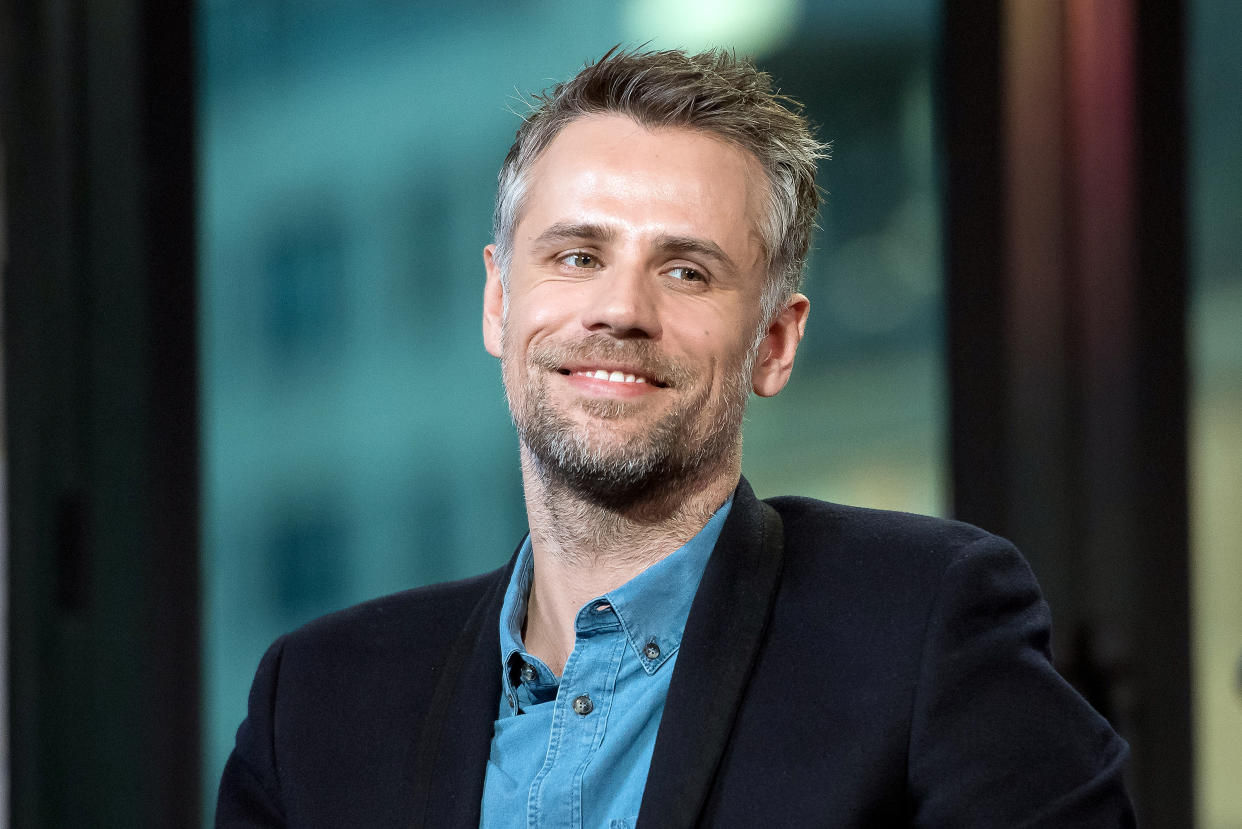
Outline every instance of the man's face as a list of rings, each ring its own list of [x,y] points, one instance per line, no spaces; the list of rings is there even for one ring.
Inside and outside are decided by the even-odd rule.
[[[767,187],[762,168],[748,153],[702,132],[673,128],[650,131],[623,115],[581,117],[564,128],[531,169],[523,213],[515,230],[507,288],[501,285],[490,247],[484,252],[489,274],[484,321],[485,344],[501,360],[505,387],[520,438],[542,471],[577,490],[609,501],[626,501],[653,488],[737,464],[742,416],[750,388],[774,394],[767,377],[755,378],[765,260],[757,231]]]

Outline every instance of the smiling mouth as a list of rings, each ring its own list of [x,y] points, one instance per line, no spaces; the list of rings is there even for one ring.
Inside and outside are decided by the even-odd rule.
[[[575,376],[621,384],[641,384],[650,385],[655,388],[667,388],[668,384],[656,380],[652,380],[642,375],[615,370],[597,369],[581,369],[573,370],[561,368],[556,370],[563,376]]]

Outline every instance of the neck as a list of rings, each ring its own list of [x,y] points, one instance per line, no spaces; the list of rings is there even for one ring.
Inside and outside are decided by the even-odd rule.
[[[529,598],[524,639],[527,650],[544,661],[559,676],[574,645],[574,618],[584,603],[626,582],[675,551],[697,534],[736,487],[740,474],[740,452],[718,465],[645,500],[603,505],[545,476],[523,446],[522,468],[535,574]]]

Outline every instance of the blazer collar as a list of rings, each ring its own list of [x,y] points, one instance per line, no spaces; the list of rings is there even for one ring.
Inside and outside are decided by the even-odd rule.
[[[757,499],[744,477],[735,492],[733,507],[711,557],[690,612],[658,732],[639,814],[640,827],[690,827],[696,824],[709,795],[739,707],[756,662],[775,598],[783,563],[783,528],[777,511]]]
[[[494,572],[487,587],[453,644],[434,684],[431,702],[414,748],[411,819],[412,826],[459,827],[475,829],[479,824],[485,773],[501,689],[498,666],[500,609],[517,553],[506,566]]]

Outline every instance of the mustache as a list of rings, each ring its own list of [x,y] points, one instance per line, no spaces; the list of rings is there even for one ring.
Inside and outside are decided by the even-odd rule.
[[[694,374],[683,365],[665,355],[653,341],[642,339],[618,339],[609,335],[593,334],[572,343],[547,341],[532,347],[528,353],[528,359],[531,364],[552,371],[561,371],[566,364],[617,361],[632,367],[650,381],[665,386],[674,387],[689,384]]]

